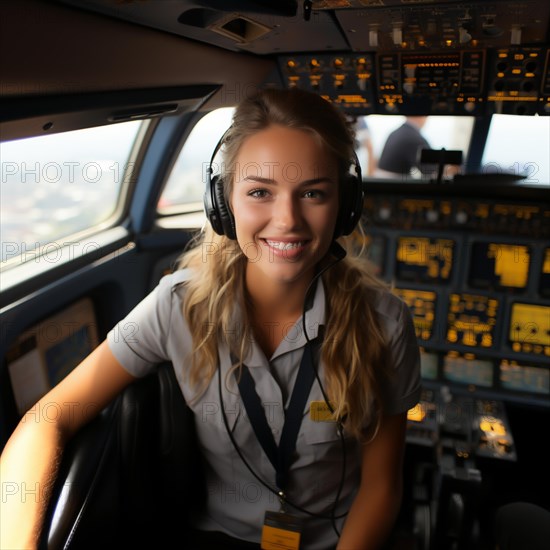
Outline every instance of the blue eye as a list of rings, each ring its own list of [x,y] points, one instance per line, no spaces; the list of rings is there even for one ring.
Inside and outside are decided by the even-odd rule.
[[[253,189],[248,192],[247,195],[252,197],[255,198],[265,198],[268,194],[267,190],[260,188],[256,188],[258,189]]]
[[[314,190],[309,190],[304,193],[304,198],[313,199],[323,199],[326,195],[324,192],[316,189],[312,189]]]

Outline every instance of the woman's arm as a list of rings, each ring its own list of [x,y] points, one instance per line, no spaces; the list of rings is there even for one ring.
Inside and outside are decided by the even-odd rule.
[[[29,549],[36,548],[65,443],[80,428],[94,417],[127,385],[135,379],[118,363],[105,341],[62,381],[31,408],[23,417],[7,443],[0,458],[0,479],[1,487],[0,510],[0,549]]]
[[[397,517],[401,504],[403,476],[403,458],[405,443],[406,413],[383,417],[379,431],[373,441],[364,445],[362,453],[361,482],[358,492],[350,509],[337,548],[339,550],[378,550],[386,540]]]

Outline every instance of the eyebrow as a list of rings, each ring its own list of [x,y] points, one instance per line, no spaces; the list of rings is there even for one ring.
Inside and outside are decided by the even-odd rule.
[[[328,176],[321,176],[323,177],[314,178],[304,181],[300,183],[300,187],[303,187],[311,185],[328,183],[330,184],[334,183],[333,179]],[[276,181],[272,179],[259,176],[252,175],[246,177],[241,181],[250,182],[263,184],[270,185],[276,185]]]

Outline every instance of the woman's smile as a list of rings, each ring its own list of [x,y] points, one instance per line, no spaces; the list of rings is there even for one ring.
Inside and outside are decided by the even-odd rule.
[[[304,251],[310,240],[288,240],[266,239],[260,239],[266,243],[270,250],[270,253],[277,257],[292,260],[290,259],[295,259],[301,255]]]

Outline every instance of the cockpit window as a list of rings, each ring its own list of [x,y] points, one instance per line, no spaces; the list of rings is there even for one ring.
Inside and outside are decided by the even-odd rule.
[[[4,269],[55,251],[75,243],[79,237],[113,223],[119,206],[121,191],[132,177],[132,150],[139,132],[148,122],[133,121],[122,123],[0,143],[1,163],[0,224],[2,238],[1,251],[1,268]]]
[[[226,129],[230,126],[234,108],[221,108],[208,113],[198,122],[189,135],[169,176],[166,185],[158,203],[158,210],[160,214],[167,214],[202,209],[206,173],[214,148]]]
[[[526,176],[517,184],[550,186],[550,116],[522,116],[495,114],[492,119],[482,161],[482,168],[485,173],[515,174]]]

